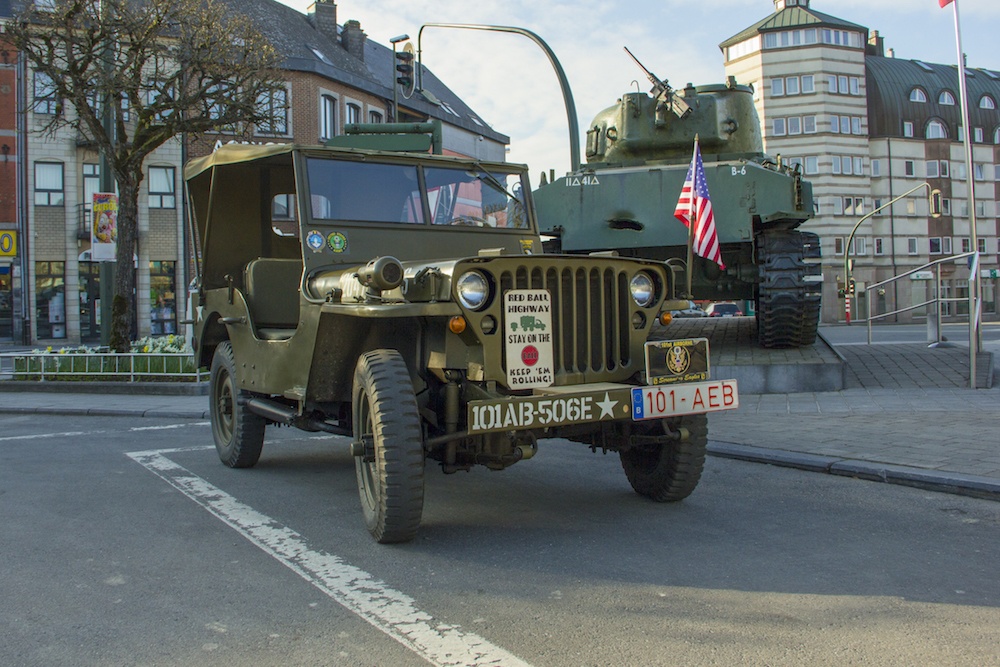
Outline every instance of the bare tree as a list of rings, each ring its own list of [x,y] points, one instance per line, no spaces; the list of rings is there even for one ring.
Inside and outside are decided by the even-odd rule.
[[[255,124],[269,124],[273,120],[271,107],[263,103],[281,84],[276,72],[282,57],[252,22],[221,0],[26,0],[24,8],[6,30],[32,70],[46,79],[56,109],[42,131],[52,135],[61,128],[72,127],[102,152],[119,189],[117,259],[110,342],[115,350],[127,351],[136,307],[134,255],[136,251],[138,200],[145,158],[175,136],[221,130],[239,134],[248,133]],[[104,111],[106,103],[112,111],[113,121],[106,130]]]

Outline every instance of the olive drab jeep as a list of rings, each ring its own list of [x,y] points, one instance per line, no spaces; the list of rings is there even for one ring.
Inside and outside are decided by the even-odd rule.
[[[429,458],[449,474],[479,465],[499,470],[535,455],[541,438],[563,438],[598,450],[618,452],[627,477],[636,492],[658,501],[681,500],[693,491],[703,468],[707,433],[707,412],[738,407],[736,382],[708,380],[706,347],[697,341],[647,343],[648,332],[661,315],[671,276],[662,263],[603,255],[544,255],[524,166],[434,155],[359,148],[277,145],[224,147],[187,165],[186,174],[199,255],[194,343],[201,364],[211,368],[210,409],[213,436],[221,461],[232,468],[251,467],[259,460],[268,424],[346,436],[355,461],[363,518],[375,540],[385,543],[411,540],[419,527],[424,499],[425,464]]]

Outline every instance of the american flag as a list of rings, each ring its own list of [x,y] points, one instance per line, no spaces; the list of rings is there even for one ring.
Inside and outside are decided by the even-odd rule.
[[[690,230],[693,220],[694,226],[692,233],[694,253],[718,264],[720,268],[725,269],[721,254],[721,250],[717,235],[713,212],[699,147],[696,139],[693,159],[688,171],[674,214],[676,218],[683,222]]]

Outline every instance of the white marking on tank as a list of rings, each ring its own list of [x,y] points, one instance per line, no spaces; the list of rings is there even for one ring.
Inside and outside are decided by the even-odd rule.
[[[128,456],[161,478],[338,603],[434,665],[449,666],[464,665],[469,666],[492,665],[529,667],[528,663],[477,635],[462,631],[459,626],[444,623],[418,608],[414,599],[390,588],[370,574],[347,563],[334,554],[313,550],[301,535],[247,505],[167,458],[165,454],[209,447],[131,452]]]

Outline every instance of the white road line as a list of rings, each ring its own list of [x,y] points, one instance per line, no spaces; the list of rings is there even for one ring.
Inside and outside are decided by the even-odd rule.
[[[192,427],[193,426],[203,427],[210,425],[210,421],[201,422],[155,426],[139,427],[133,427],[128,430],[131,431],[144,431],[167,430]]]
[[[182,450],[156,450],[128,453],[130,457],[183,493],[277,560],[337,602],[434,665],[449,666],[479,666],[488,665],[529,667],[528,663],[472,633],[463,632],[459,626],[443,623],[417,608],[413,598],[390,588],[370,574],[345,562],[338,556],[311,549],[302,536],[252,508],[167,458],[164,454]]]
[[[64,437],[73,437],[103,433],[105,431],[92,431],[90,432],[68,432],[56,433],[36,434],[16,436],[12,436],[0,437],[0,441],[32,440],[35,439],[44,439]]]

